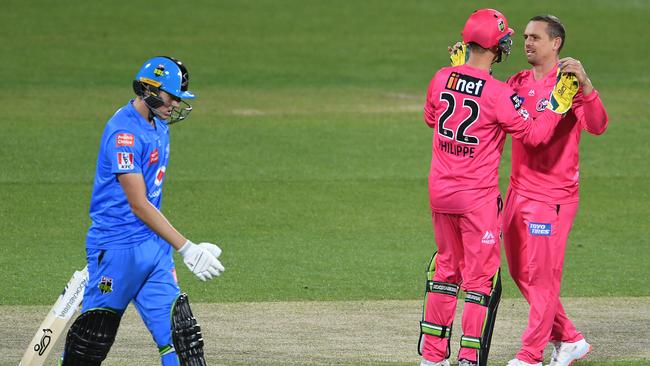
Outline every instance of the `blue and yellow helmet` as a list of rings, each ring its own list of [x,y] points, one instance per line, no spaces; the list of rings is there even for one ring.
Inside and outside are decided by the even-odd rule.
[[[174,58],[165,56],[159,56],[150,59],[145,62],[136,75],[133,84],[133,88],[137,96],[141,96],[152,113],[162,118],[156,110],[164,104],[163,100],[159,97],[159,90],[164,91],[180,100],[180,105],[172,109],[172,114],[168,120],[167,124],[178,122],[187,118],[192,109],[191,105],[183,100],[194,99],[195,95],[188,90],[189,82],[189,74],[184,64],[180,61]]]
[[[163,56],[158,56],[146,61],[137,74],[135,80],[149,85],[164,91],[181,99],[191,99],[196,98],[194,94],[188,90],[189,82],[189,74],[182,62],[171,57]]]

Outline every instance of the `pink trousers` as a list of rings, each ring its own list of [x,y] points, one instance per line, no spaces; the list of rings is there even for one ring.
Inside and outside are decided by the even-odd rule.
[[[578,207],[577,203],[558,205],[532,200],[518,194],[510,188],[507,194],[503,220],[504,246],[509,266],[510,274],[530,306],[528,325],[522,336],[522,347],[515,357],[527,363],[543,362],[543,352],[549,341],[559,341],[574,342],[584,338],[568,318],[559,299],[564,258],[567,239]]]
[[[496,199],[469,214],[452,214],[432,213],[433,224],[438,250],[435,263],[436,267],[433,281],[457,284],[465,291],[472,291],[489,295],[492,288],[492,280],[500,265],[500,238],[499,220],[501,201]],[[438,325],[450,327],[454,319],[457,301],[455,296],[438,293],[428,293],[425,306],[425,321]],[[472,303],[465,303],[462,319],[462,331],[465,336],[480,338],[486,314],[487,307]],[[422,356],[429,361],[438,362],[446,358],[448,339],[424,334]],[[461,348],[458,358],[477,362],[477,353],[475,349]]]

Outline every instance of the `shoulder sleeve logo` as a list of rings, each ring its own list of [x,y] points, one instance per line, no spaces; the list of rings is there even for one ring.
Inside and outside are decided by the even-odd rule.
[[[125,152],[118,152],[117,155],[118,170],[133,170],[134,168],[134,161],[133,159],[134,155],[133,153]]]
[[[116,140],[116,145],[117,147],[124,146],[134,146],[134,136],[133,134],[125,133],[121,133],[117,135]]]

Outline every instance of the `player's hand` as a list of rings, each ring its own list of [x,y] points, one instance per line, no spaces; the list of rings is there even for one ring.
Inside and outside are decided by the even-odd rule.
[[[590,93],[593,89],[591,82],[583,66],[580,61],[570,57],[566,57],[559,60],[558,68],[561,72],[568,73],[573,73],[576,77],[578,81],[583,88],[583,93],[586,95]]]
[[[462,65],[466,62],[468,53],[467,52],[467,47],[463,42],[458,42],[452,46],[448,47],[448,51],[450,55],[451,66],[457,66]]]
[[[572,107],[573,97],[577,94],[579,87],[579,83],[577,77],[572,73],[561,72],[561,68],[558,68],[556,83],[549,98],[549,102],[547,108],[558,114],[564,114]]]
[[[216,245],[208,243],[202,243],[197,245],[188,240],[178,251],[183,258],[184,262],[191,272],[195,274],[201,281],[206,281],[220,275],[225,269],[221,263],[217,258],[221,253],[221,249]]]

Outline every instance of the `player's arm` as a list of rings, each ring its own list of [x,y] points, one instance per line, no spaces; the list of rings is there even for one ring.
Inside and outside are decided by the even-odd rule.
[[[601,99],[598,93],[593,86],[585,70],[580,61],[567,56],[559,61],[559,67],[562,72],[570,72],[575,74],[582,88],[582,93],[576,96],[573,110],[584,129],[592,134],[597,135],[604,133],[608,125],[608,116]]]
[[[563,116],[555,113],[548,108],[535,119],[531,117],[526,109],[522,106],[519,97],[509,88],[504,88],[505,93],[499,96],[499,104],[497,108],[497,116],[501,126],[505,132],[510,133],[512,137],[522,141],[525,145],[532,146],[536,146],[547,143],[552,138],[552,133]],[[505,97],[508,93],[512,93],[509,97]]]
[[[221,249],[216,245],[208,243],[195,244],[188,240],[176,230],[160,211],[147,200],[146,193],[146,186],[142,175],[138,173],[129,173],[125,174],[118,174],[118,179],[130,205],[132,212],[141,220],[155,232],[169,243],[180,253],[183,258],[184,262],[193,273],[200,279],[204,281],[220,275],[225,269],[218,259],[221,253]]]
[[[426,95],[426,99],[424,105],[424,120],[430,128],[436,128],[437,122],[437,117],[435,111],[435,104],[437,101],[433,99],[435,81],[437,80],[439,71],[435,75],[430,82]]]
[[[177,231],[159,210],[148,201],[146,194],[146,186],[142,175],[138,173],[130,173],[126,174],[119,174],[118,179],[123,190],[126,196],[133,213],[148,226],[161,237],[178,250],[187,242],[187,239]]]

